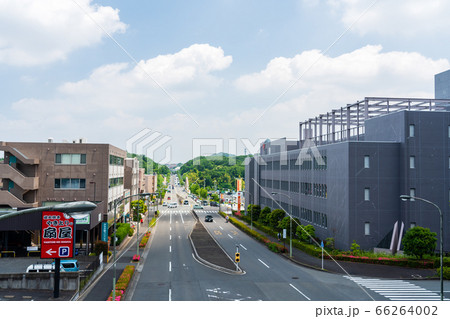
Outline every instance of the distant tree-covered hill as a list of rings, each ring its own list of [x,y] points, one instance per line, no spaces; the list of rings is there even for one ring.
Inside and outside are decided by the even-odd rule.
[[[180,171],[183,181],[188,177],[191,188],[195,184],[202,188],[213,190],[216,188],[221,189],[236,189],[236,178],[244,178],[245,168],[245,155],[237,156],[222,153],[205,157],[203,156],[196,158],[187,162],[181,166]]]
[[[132,158],[138,158],[138,159],[140,163],[140,168],[145,168],[145,174],[149,174],[156,173],[159,175],[166,175],[170,173],[170,171],[168,167],[157,163],[152,160],[144,155],[129,153],[127,153],[127,157]]]

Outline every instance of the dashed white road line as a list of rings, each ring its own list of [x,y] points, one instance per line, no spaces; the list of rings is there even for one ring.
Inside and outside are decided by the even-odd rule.
[[[243,249],[247,250],[248,249],[241,244],[239,244]]]
[[[308,297],[297,288],[293,285],[291,283],[290,286],[298,292],[308,300],[310,301],[311,299]]]
[[[259,261],[265,266],[268,268],[271,268],[269,266],[260,259],[257,260]]]

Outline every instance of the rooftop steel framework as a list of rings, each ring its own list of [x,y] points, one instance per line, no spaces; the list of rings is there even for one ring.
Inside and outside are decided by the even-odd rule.
[[[364,121],[371,118],[386,114],[403,110],[418,111],[450,111],[450,99],[432,99],[410,98],[391,98],[367,97],[363,100],[346,106],[339,109],[335,109],[329,112],[299,123],[300,137],[300,142],[310,138],[318,145],[328,144],[348,140],[361,140],[364,133]]]

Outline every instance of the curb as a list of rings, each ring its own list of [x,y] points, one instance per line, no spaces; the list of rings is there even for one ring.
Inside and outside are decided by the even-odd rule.
[[[188,237],[189,237],[190,242],[194,252],[193,255],[194,259],[195,259],[200,263],[208,267],[228,274],[237,275],[244,275],[246,271],[244,271],[238,267],[239,270],[233,270],[217,265],[214,264],[200,257],[198,254],[191,236],[195,228],[195,224],[190,233]],[[232,259],[220,245],[210,233],[206,227],[204,227],[211,239],[213,239],[216,244],[230,260],[234,263]],[[191,211],[194,217],[197,221],[196,223],[200,223],[199,219],[195,212]]]

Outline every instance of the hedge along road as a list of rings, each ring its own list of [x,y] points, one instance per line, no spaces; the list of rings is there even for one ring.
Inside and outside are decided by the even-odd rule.
[[[291,300],[305,301],[312,300],[361,300],[386,299],[370,291],[364,290],[356,284],[340,275],[334,275],[301,267],[270,251],[267,248],[241,232],[217,214],[203,210],[196,211],[202,222],[206,213],[214,216],[214,223],[203,223],[213,236],[227,252],[230,256],[234,256],[237,246],[241,255],[241,267],[246,273],[240,275],[221,272],[195,261],[188,237],[196,221],[188,209],[182,206],[176,209],[163,210],[154,230],[149,244],[141,262],[137,269],[136,276],[127,296],[126,300],[174,300],[178,301],[229,300],[268,300],[272,301]]]

